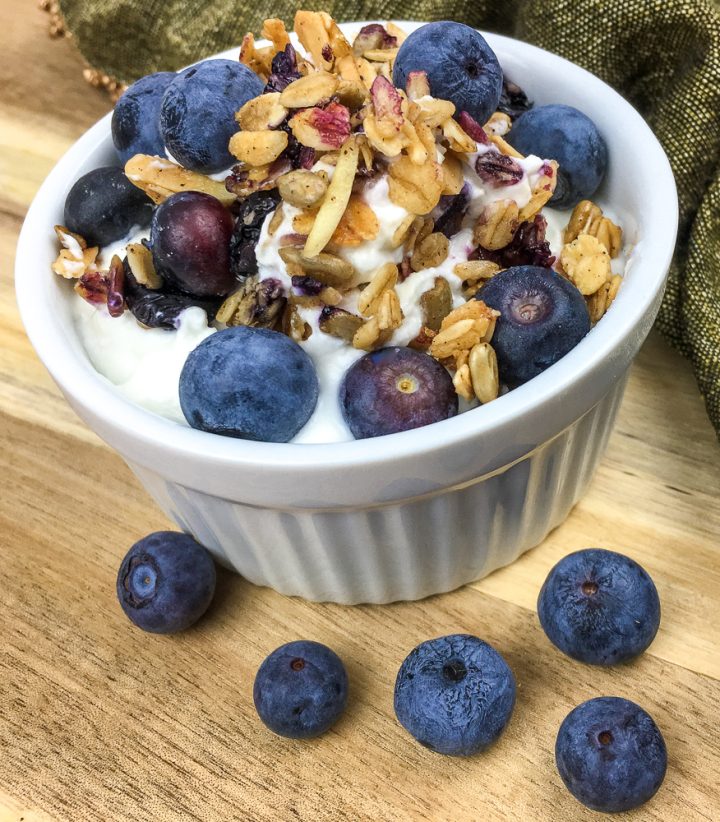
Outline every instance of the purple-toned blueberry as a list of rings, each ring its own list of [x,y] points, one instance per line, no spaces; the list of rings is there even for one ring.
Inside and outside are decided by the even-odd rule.
[[[163,138],[160,132],[159,121],[160,109],[164,93],[169,85],[178,76],[173,72],[158,72],[141,78],[128,87],[115,105],[111,123],[112,139],[121,162],[125,163],[136,154],[154,155],[164,157],[165,153]]]
[[[306,352],[293,340],[279,332],[257,327],[237,326],[216,332],[202,341],[190,354],[182,370],[179,383],[180,405],[188,423],[192,427],[224,436],[270,442],[287,442],[297,434],[311,416],[317,402],[319,387],[314,365]]]
[[[566,787],[577,800],[592,810],[608,813],[630,811],[642,805],[654,796],[663,782],[667,767],[667,750],[662,734],[651,716],[637,704],[621,697],[600,697],[586,701],[570,712],[561,725],[556,740],[555,755],[558,771]]]
[[[118,573],[116,588],[119,602],[124,612],[135,625],[145,631],[164,634],[176,633],[193,625],[205,612],[212,601],[215,589],[216,575],[214,563],[208,551],[189,535],[177,532],[161,531],[150,534],[134,544],[123,560]]]
[[[549,573],[539,594],[537,607],[540,623],[551,642],[563,652],[582,662],[599,665],[611,665],[632,659],[644,652],[653,640],[659,628],[661,611],[658,593],[650,576],[637,562],[619,553],[601,549],[586,549],[569,554],[558,562]]]
[[[240,281],[257,272],[256,248],[261,232],[262,226],[267,216],[275,211],[280,201],[280,195],[276,189],[252,193],[238,204],[235,224],[230,241],[230,258],[231,270]]]
[[[75,182],[67,196],[64,208],[64,224],[70,231],[80,234],[90,246],[104,246],[124,238],[134,226],[145,227],[151,220],[153,204],[143,191],[128,180],[122,169],[114,167],[101,167],[87,173]]]
[[[593,121],[583,113],[573,107],[557,104],[537,107],[519,116],[507,136],[508,142],[524,155],[533,154],[540,157],[558,160],[559,166],[557,184],[549,204],[557,208],[566,209],[572,208],[580,201],[593,195],[601,183],[606,173],[608,158],[606,143]]]
[[[459,634],[441,637],[421,643],[404,660],[397,676],[394,693],[394,709],[399,722],[420,744],[437,753],[454,756],[469,756],[484,750],[496,741],[508,724],[514,708],[516,688],[513,674],[503,657],[489,644],[472,635]]]
[[[421,427],[454,416],[458,410],[458,399],[450,376],[445,368],[428,354],[413,349],[401,347],[388,347],[366,354],[354,363],[346,374],[340,388],[339,399],[343,416],[355,439],[375,437]]]
[[[466,25],[452,21],[439,21],[424,25],[412,32],[402,44],[395,60],[393,71],[394,84],[399,88],[405,88],[409,74],[414,71],[423,71],[427,74],[432,96],[453,102],[458,112],[466,111],[481,124],[485,123],[497,108],[502,89],[502,70],[494,53],[482,35],[474,29]]]
[[[283,737],[303,739],[316,737],[324,733],[335,724],[345,709],[348,695],[348,677],[342,660],[329,648],[321,643],[310,641],[294,641],[277,648],[263,661],[256,675],[253,691],[254,704],[261,720],[271,731]]]
[[[221,296],[226,294],[238,284],[231,270],[230,255],[230,243],[234,226],[232,215],[216,198],[202,192],[186,191],[172,195],[155,210],[152,221],[150,241],[155,267],[179,289],[195,296]]]
[[[264,84],[253,71],[238,61],[223,59],[209,59],[190,67],[179,73],[165,91],[160,110],[160,128],[164,144],[178,162],[186,168],[205,173],[214,173],[229,167],[236,161],[228,150],[229,140],[238,129],[234,116],[244,103],[262,93]]]
[[[570,351],[590,331],[590,318],[584,298],[573,284],[550,269],[537,266],[517,266],[498,273],[477,293],[476,298],[500,312],[492,342],[497,356],[500,380],[513,389],[541,373]]]

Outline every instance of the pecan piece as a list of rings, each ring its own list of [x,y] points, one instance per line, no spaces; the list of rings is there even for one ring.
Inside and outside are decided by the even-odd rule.
[[[479,177],[484,181],[496,187],[513,185],[521,181],[524,173],[522,168],[513,158],[496,151],[489,151],[477,157],[475,166]]]

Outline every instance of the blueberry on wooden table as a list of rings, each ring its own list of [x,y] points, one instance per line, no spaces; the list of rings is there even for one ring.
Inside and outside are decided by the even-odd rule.
[[[149,632],[167,634],[179,632],[193,625],[205,612],[212,601],[215,589],[216,575],[214,563],[208,551],[187,534],[167,531],[151,533],[134,544],[123,560],[118,573],[116,587],[118,599],[124,612],[137,627]]]
[[[458,400],[450,375],[442,365],[426,353],[405,347],[388,347],[368,353],[354,363],[344,377],[339,394],[341,408],[345,421],[356,439],[374,437],[412,429],[455,416],[458,409]]]
[[[440,21],[423,25],[410,34],[402,44],[395,60],[393,70],[393,81],[398,88],[404,89],[411,71],[424,71],[427,75],[432,96],[450,101],[455,105],[457,114],[466,110],[479,124],[484,124],[497,108],[502,91],[503,73],[496,56],[482,35],[469,26],[451,21]]]
[[[394,694],[394,709],[399,722],[419,743],[435,752],[456,756],[469,756],[485,749],[496,741],[509,722],[515,702],[516,687],[512,671],[499,653],[488,644],[475,636],[459,634],[441,637],[421,643],[404,660],[397,676]]]
[[[253,691],[254,704],[260,718],[269,729],[281,736],[300,739],[316,737],[325,732],[336,722],[346,707],[348,691],[348,678],[343,662],[331,649],[321,643],[310,641],[296,641],[285,644],[273,651],[262,663],[256,675]]]
[[[125,237],[133,226],[146,226],[151,220],[153,203],[141,189],[132,184],[120,167],[101,167],[88,172],[75,182],[67,196],[64,208],[64,224],[69,230],[82,236],[91,247],[107,245]]]
[[[164,144],[159,125],[159,115],[163,96],[167,88],[177,75],[173,72],[159,72],[144,76],[128,87],[116,103],[111,120],[112,139],[121,162],[125,163],[136,154],[141,154],[165,157]]]
[[[538,266],[516,266],[502,271],[495,276],[477,293],[476,298],[500,312],[492,342],[497,356],[499,373],[502,381],[513,388],[528,381],[552,365],[577,345],[590,329],[590,318],[584,298],[574,285],[550,269]]]
[[[179,385],[180,405],[189,425],[194,428],[226,436],[268,442],[287,442],[297,434],[311,416],[317,402],[319,387],[314,365],[306,352],[294,341],[280,332],[248,326],[238,326],[219,331],[206,338],[190,354],[182,370]]]
[[[660,602],[656,588],[650,576],[637,562],[619,553],[601,549],[587,549],[567,555],[555,565],[548,575],[539,594],[537,606],[540,623],[551,642],[568,655],[582,662],[599,665],[610,665],[632,659],[644,652],[654,639],[660,625]]]
[[[555,754],[558,771],[567,788],[576,799],[592,810],[612,813],[632,810],[647,802],[658,790],[663,781],[667,766],[667,753],[663,736],[651,716],[634,702],[618,697],[601,697],[586,701],[570,712],[561,725],[556,739]]]
[[[562,209],[572,208],[581,200],[591,197],[599,187],[606,173],[608,161],[608,153],[606,144],[596,125],[588,116],[571,106],[555,104],[533,108],[516,118],[506,140],[521,153],[557,160],[559,164],[556,188],[548,205]]]
[[[188,68],[178,74],[165,92],[160,111],[160,130],[165,145],[175,159],[185,168],[205,173],[218,172],[231,166],[235,160],[228,150],[228,144],[237,127],[234,116],[244,103],[262,93],[264,84],[253,71],[240,62],[226,59],[209,59]]]

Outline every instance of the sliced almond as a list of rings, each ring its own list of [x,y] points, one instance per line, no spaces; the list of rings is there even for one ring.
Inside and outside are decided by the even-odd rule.
[[[305,257],[311,257],[317,254],[326,246],[342,217],[350,198],[358,164],[359,151],[357,141],[351,138],[346,141],[341,150],[339,158],[327,192],[307,240],[304,251]]]
[[[456,120],[450,117],[442,125],[443,136],[444,136],[452,150],[462,153],[471,153],[477,151],[477,144],[475,140],[466,133]]]
[[[271,41],[275,52],[283,51],[290,42],[290,38],[283,21],[277,18],[269,18],[264,21],[261,33],[262,37]]]
[[[454,114],[456,109],[454,104],[450,101],[428,97],[416,100],[415,105],[418,110],[418,116],[425,124],[431,128],[443,126]],[[476,147],[473,140],[473,152]]]

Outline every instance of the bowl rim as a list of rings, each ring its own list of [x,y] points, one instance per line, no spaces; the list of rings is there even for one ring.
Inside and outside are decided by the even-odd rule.
[[[37,242],[38,231],[42,237],[53,228],[42,221],[45,201],[55,201],[77,174],[76,169],[87,153],[110,141],[111,111],[89,129],[63,155],[42,184],[29,207],[18,241],[15,268],[16,295],[23,324],[36,352],[63,392],[116,430],[153,449],[160,443],[179,457],[237,467],[317,471],[333,467],[373,466],[443,450],[483,436],[492,436],[544,404],[558,398],[600,366],[636,333],[636,328],[664,286],[675,243],[679,211],[675,183],[667,157],[646,121],[621,95],[596,76],[560,56],[515,39],[481,31],[501,59],[503,54],[544,60],[555,70],[575,74],[589,96],[600,93],[613,103],[624,123],[631,125],[643,139],[642,162],[653,168],[655,196],[647,199],[641,255],[633,256],[634,279],[624,282],[612,309],[576,347],[543,373],[494,402],[425,427],[371,439],[326,443],[270,443],[228,438],[189,428],[150,412],[126,399],[92,367],[75,367],[78,360],[51,319],[51,299],[37,299],[39,271],[51,282],[48,262]],[[354,21],[340,24],[351,31],[372,21]],[[397,21],[408,32],[423,24],[416,21]],[[225,57],[236,49],[213,56]]]

